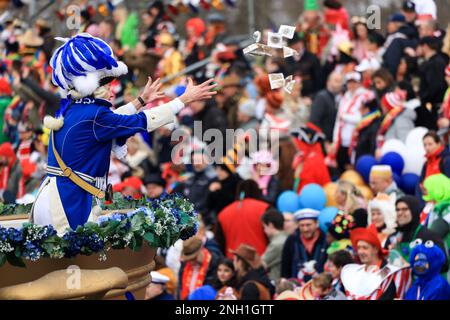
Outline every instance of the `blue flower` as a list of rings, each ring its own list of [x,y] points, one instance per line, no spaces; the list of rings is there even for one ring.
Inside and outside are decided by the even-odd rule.
[[[42,249],[40,248],[35,244],[31,241],[26,241],[24,245],[25,249],[24,248],[23,256],[28,259],[34,261],[40,258],[43,253]]]
[[[120,214],[121,213],[116,213],[112,215],[110,219],[115,221],[119,221],[119,222],[126,218],[126,215]]]
[[[20,242],[23,240],[23,236],[21,232],[18,230],[13,228],[9,228],[7,237],[8,237],[10,241],[15,242]],[[3,241],[3,236],[2,239]],[[6,236],[6,233],[5,234]]]
[[[104,223],[104,222],[108,222],[110,220],[109,217],[105,216],[100,216],[97,221],[98,224],[100,225]]]

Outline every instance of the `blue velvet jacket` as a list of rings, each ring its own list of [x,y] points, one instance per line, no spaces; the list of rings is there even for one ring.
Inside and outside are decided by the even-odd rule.
[[[124,144],[127,138],[139,132],[147,132],[147,119],[145,113],[139,113],[132,115],[123,115],[114,113],[110,110],[111,104],[106,100],[87,97],[73,102],[67,110],[64,116],[64,125],[60,130],[54,132],[55,144],[56,149],[66,165],[76,171],[95,177],[104,177],[109,171],[112,142],[114,138],[120,144]],[[78,225],[83,225],[88,219],[92,206],[92,196],[72,182],[68,177],[57,177],[57,185],[62,204],[71,228],[75,229]],[[53,152],[50,140],[48,156],[48,166],[59,167]]]

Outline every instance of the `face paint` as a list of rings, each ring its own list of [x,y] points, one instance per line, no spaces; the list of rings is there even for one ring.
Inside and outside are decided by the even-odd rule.
[[[413,267],[415,272],[420,275],[425,274],[429,269],[429,263],[425,254],[419,253],[416,256],[415,255]]]

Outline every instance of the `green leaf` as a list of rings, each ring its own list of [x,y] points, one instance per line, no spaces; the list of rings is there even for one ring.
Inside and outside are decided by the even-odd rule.
[[[0,267],[6,263],[7,259],[6,254],[2,253],[0,253]]]
[[[53,252],[55,245],[54,243],[45,243],[41,244],[41,247],[48,253],[49,253]]]
[[[12,265],[18,267],[25,268],[26,266],[22,259],[22,258],[17,257],[14,255],[7,255],[7,261]]]
[[[137,214],[133,216],[131,220],[131,229],[133,232],[136,231],[140,230],[142,226],[143,222],[143,221],[142,217]]]
[[[22,255],[22,251],[21,253],[20,247],[16,247],[14,252],[14,256],[18,258],[20,258]]]
[[[155,237],[153,233],[148,232],[148,233],[145,234],[143,238],[150,244],[153,244],[155,240]]]

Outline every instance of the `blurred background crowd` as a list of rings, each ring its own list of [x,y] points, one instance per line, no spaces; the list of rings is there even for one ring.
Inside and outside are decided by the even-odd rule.
[[[57,1],[56,18],[42,18],[39,12],[27,20],[28,1],[10,1],[0,0],[0,153],[0,187],[3,202],[27,204],[34,201],[37,190],[46,172],[49,131],[43,127],[43,116],[55,114],[61,99],[52,83],[49,59],[59,42],[54,37],[86,32],[108,42],[117,57],[126,63],[130,73],[112,83],[112,104],[117,107],[132,101],[147,82],[148,76],[162,79],[165,97],[153,105],[165,103],[183,94],[189,76],[199,83],[213,77],[218,84],[218,93],[213,100],[193,103],[179,114],[176,124],[165,126],[150,134],[138,134],[127,141],[128,154],[122,161],[111,155],[109,178],[115,192],[136,198],[144,196],[153,199],[172,193],[182,194],[193,202],[202,219],[199,235],[158,254],[156,271],[147,292],[148,298],[207,299],[271,299],[277,297],[289,299],[344,299],[350,296],[342,286],[340,272],[347,263],[383,266],[388,263],[410,263],[409,244],[419,238],[440,247],[445,257],[437,271],[447,279],[450,220],[450,153],[448,149],[450,120],[450,25],[442,24],[434,0],[397,1],[400,9],[392,11],[381,31],[372,29],[365,12],[353,17],[347,1],[303,1],[295,7],[298,16],[295,36],[286,43],[300,54],[285,59],[280,51],[269,57],[248,57],[241,49],[252,42],[252,35],[236,36],[226,14],[240,5],[240,1],[137,1],[139,8],[124,1]],[[246,134],[230,149],[224,150],[223,161],[212,164],[205,151],[209,142],[204,142],[203,133],[212,127],[225,134],[226,129],[263,130],[277,131],[280,137],[278,158],[266,150],[245,151],[249,138]],[[294,76],[296,82],[292,95],[283,90],[271,90],[268,76],[271,72]],[[171,153],[179,141],[172,141],[173,130],[181,130],[191,137],[188,152]],[[63,28],[73,16],[64,10],[73,3],[81,8],[79,29]],[[377,299],[404,298],[397,285],[376,295]],[[201,121],[201,132],[194,132],[194,121]],[[265,42],[272,27],[261,31]],[[358,238],[369,244],[368,249],[358,245]],[[238,160],[238,152],[243,149],[245,158]]]

